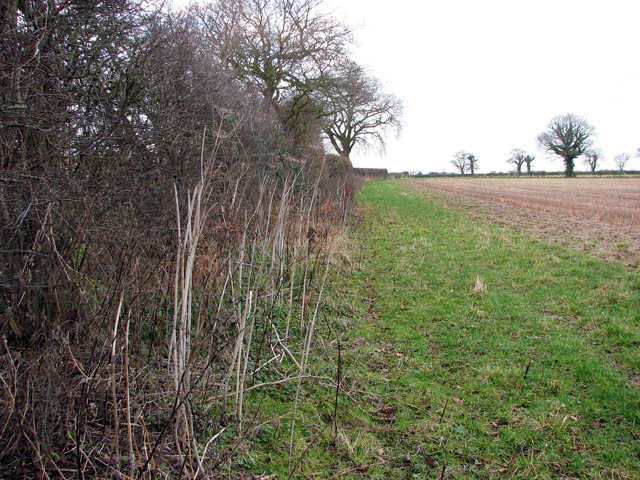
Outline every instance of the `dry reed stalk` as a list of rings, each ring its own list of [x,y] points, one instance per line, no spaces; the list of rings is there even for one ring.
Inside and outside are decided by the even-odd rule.
[[[124,361],[125,390],[126,410],[128,440],[129,458],[129,475],[132,476],[135,474],[135,459],[133,445],[133,440],[131,418],[130,388],[129,375],[129,335],[131,315],[131,309],[128,312],[125,330]]]
[[[203,216],[201,208],[204,178],[194,189],[193,194],[188,196],[187,211],[187,222],[181,244],[178,248],[180,254],[176,268],[176,274],[178,278],[178,288],[175,293],[174,305],[178,305],[180,310],[174,313],[174,330],[177,322],[177,336],[173,358],[175,359],[173,376],[176,395],[182,392],[189,392],[191,383],[191,373],[188,367],[191,354],[192,285],[195,256],[202,227]],[[182,402],[177,416],[176,433],[179,437],[181,433],[187,437],[191,436],[189,426],[191,422],[188,402]],[[176,188],[176,203],[179,207]]]
[[[261,230],[261,224],[258,220],[257,233],[252,243],[251,251],[250,270],[246,287],[250,298],[255,299],[253,310],[250,307],[246,313],[246,319],[252,318],[247,328],[249,333],[245,336],[246,340],[244,347],[244,358],[242,364],[242,371],[239,370],[241,366],[239,357],[237,366],[238,370],[236,378],[236,415],[239,425],[239,431],[242,431],[244,391],[249,360],[250,356],[256,319],[256,315],[258,311],[260,298],[260,285],[265,285],[269,282],[264,280],[265,265],[267,258],[266,251],[268,244],[263,246],[258,244],[258,238],[269,238],[270,214],[272,207],[273,194],[270,199],[266,214],[266,223],[264,226],[264,231]],[[253,217],[260,219],[265,217],[265,215],[260,215],[260,211],[263,206],[263,201],[267,187],[267,182],[263,180],[260,184],[258,203],[254,212]],[[262,247],[260,258],[260,263],[255,273],[255,259],[258,247]]]
[[[229,383],[232,376],[239,358],[244,339],[243,338],[245,331],[246,318],[243,313],[241,304],[237,298],[233,286],[233,276],[231,268],[231,261],[229,261],[229,276],[231,279],[231,294],[233,304],[238,305],[236,313],[238,321],[238,331],[236,335],[232,357],[229,368],[223,381],[223,412],[226,408]],[[243,232],[241,248],[240,247],[239,269],[238,292],[241,291],[241,280],[243,268],[247,233],[246,228]],[[251,302],[251,297],[246,300]],[[245,306],[245,311],[247,310]]]
[[[16,365],[10,351],[5,334],[2,337],[2,343],[6,351],[7,357],[9,360],[8,365],[10,365],[12,382],[12,387],[10,387],[8,382],[0,375],[0,380],[4,386],[9,400],[9,405],[7,418],[5,423],[0,431],[0,438],[3,438],[4,434],[13,414],[15,411],[16,400],[15,400],[18,393],[18,387],[17,370]]]
[[[285,336],[284,340],[287,341],[289,337],[290,327],[291,318],[293,309],[293,296],[294,290],[296,269],[298,250],[297,242],[294,241],[293,254],[293,259],[291,263],[290,272],[290,281],[289,296]]]
[[[200,179],[191,192],[187,192],[186,224],[182,230],[179,198],[177,188],[174,183],[174,192],[178,233],[174,287],[174,311],[169,353],[169,365],[178,407],[175,418],[174,431],[178,453],[182,455],[180,447],[181,443],[191,449],[193,441],[193,420],[187,397],[191,391],[191,370],[189,366],[191,357],[193,282],[194,265],[199,242],[205,226],[208,215],[211,209],[209,205],[212,192],[211,181],[214,174],[213,167],[213,159],[223,139],[221,122],[214,139],[214,147],[206,163],[204,155],[204,145],[206,134],[206,128],[203,134],[201,152]]]
[[[244,348],[246,353],[244,357],[248,356],[253,330],[254,329],[250,328],[249,338],[245,347],[244,344],[244,340],[247,320],[251,314],[253,296],[253,292],[249,291],[245,312],[241,328],[243,330],[240,343],[240,349],[237,356],[236,373],[236,386],[235,395],[236,417],[240,427],[242,423],[242,408],[243,398],[242,387],[244,382],[244,378],[241,374],[242,358],[242,349]]]
[[[287,316],[284,339],[285,343],[289,337],[291,317],[293,309],[293,296],[298,258],[298,240],[301,234],[301,229],[299,224],[298,230],[298,234],[293,240],[293,253],[289,262],[285,261],[285,252],[288,242],[285,228],[286,218],[292,208],[293,190],[296,183],[302,171],[300,169],[289,183],[285,182],[279,213],[280,221],[279,219],[280,241],[279,249],[280,267],[280,277],[283,281],[285,277],[285,268],[288,268],[289,290]]]
[[[305,264],[302,287],[302,297],[300,321],[300,328],[304,328],[305,318],[305,311],[307,295],[307,284],[312,246],[313,234],[311,227],[311,214],[317,198],[318,183],[315,182],[312,194],[306,214],[307,249],[305,257]]]
[[[253,311],[249,310],[246,314],[251,316],[251,321],[249,325],[249,330],[246,342],[242,372],[239,378],[239,382],[236,386],[236,391],[239,398],[236,404],[237,406],[237,417],[239,420],[239,431],[242,431],[242,423],[244,396],[244,387],[246,379],[246,375],[247,371],[256,318],[256,314],[258,310],[259,294],[259,287],[258,282],[261,278],[264,268],[265,256],[263,253],[260,267],[254,279],[253,288],[249,290],[250,297],[253,298],[255,293],[255,304]],[[251,264],[253,265],[253,253]],[[255,239],[254,241],[254,250],[255,248]],[[249,284],[248,287],[252,288]]]
[[[279,273],[278,280],[283,281],[285,277],[286,259],[285,253],[286,241],[286,226],[287,216],[290,212],[293,188],[301,172],[300,169],[293,178],[287,177],[282,188],[277,220],[273,243],[271,272],[278,267]],[[272,291],[276,291],[275,276],[273,275]],[[282,289],[278,289],[280,294],[284,293]]]
[[[115,375],[115,359],[118,329],[124,296],[124,292],[122,292],[120,298],[115,318],[112,337],[111,354],[111,391],[113,404],[114,424],[114,447],[113,460],[115,461],[118,471],[120,464],[119,428],[119,420],[117,402],[117,397]]]

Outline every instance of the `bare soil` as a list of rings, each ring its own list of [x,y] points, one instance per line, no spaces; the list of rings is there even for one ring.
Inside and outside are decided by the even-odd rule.
[[[640,263],[640,177],[627,178],[455,178],[444,178],[413,180],[407,182],[414,188],[434,194],[452,204],[467,209],[472,217],[486,219],[494,223],[515,228],[545,242],[555,243],[602,258],[619,262],[632,270],[638,270]]]

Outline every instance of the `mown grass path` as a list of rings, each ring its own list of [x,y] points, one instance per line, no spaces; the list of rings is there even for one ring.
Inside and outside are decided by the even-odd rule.
[[[348,294],[361,321],[348,330],[343,358],[346,394],[340,399],[337,448],[308,453],[307,473],[323,468],[325,474],[351,478],[492,478],[640,478],[640,277],[609,263],[538,242],[509,230],[469,219],[462,210],[448,208],[398,182],[368,182],[360,198],[366,213],[355,242],[352,271],[342,276],[338,288]]]

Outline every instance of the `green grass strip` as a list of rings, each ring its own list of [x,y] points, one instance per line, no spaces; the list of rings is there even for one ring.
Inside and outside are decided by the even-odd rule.
[[[333,427],[333,394],[330,388],[316,387],[305,398],[306,431],[300,431],[298,451],[305,455],[294,478],[481,478],[638,478],[640,467],[640,277],[616,265],[559,247],[540,243],[511,230],[468,218],[463,210],[445,206],[399,182],[367,182],[360,198],[366,215],[354,236],[350,267],[335,275],[332,287],[336,300],[330,321],[343,326],[343,352],[344,393],[340,394],[337,436]],[[275,435],[267,438],[255,462],[283,476],[284,453]],[[336,362],[315,366],[319,374],[335,377]]]

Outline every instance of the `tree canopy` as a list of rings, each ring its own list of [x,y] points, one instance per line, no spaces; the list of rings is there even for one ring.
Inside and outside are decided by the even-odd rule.
[[[276,113],[284,130],[298,137],[313,132],[324,132],[338,154],[348,157],[355,145],[384,145],[384,133],[391,128],[399,129],[402,104],[398,99],[384,92],[378,80],[369,75],[348,56],[352,40],[350,29],[321,9],[322,0],[215,0],[197,11],[210,47],[223,64],[234,76],[259,92]]]
[[[391,129],[398,131],[401,127],[402,102],[392,95],[385,93],[379,81],[366,73],[363,68],[353,62],[348,62],[334,84],[329,90],[325,98],[325,109],[328,113],[324,128],[324,132],[331,144],[339,154],[349,158],[354,147],[358,144],[368,146],[375,145],[384,146],[384,133]]]
[[[463,150],[460,150],[454,154],[453,158],[450,162],[459,172],[462,175],[464,175],[468,168],[468,164],[469,160],[468,159],[469,153]]]
[[[573,114],[564,114],[553,118],[548,125],[546,131],[540,134],[537,138],[538,145],[542,150],[560,157],[563,159],[565,166],[565,177],[572,177],[574,168],[574,160],[581,155],[587,152],[592,145],[592,138],[594,134],[594,129],[585,119]]]
[[[507,161],[507,163],[514,164],[516,167],[517,174],[520,175],[523,164],[524,165],[527,154],[524,150],[516,148],[511,151],[511,155]]]

